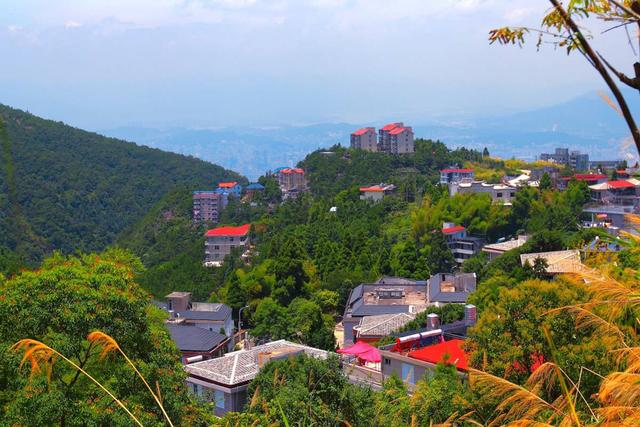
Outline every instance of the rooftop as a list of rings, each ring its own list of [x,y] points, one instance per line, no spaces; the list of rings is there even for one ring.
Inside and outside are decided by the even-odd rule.
[[[444,169],[439,172],[443,173],[472,173],[475,171],[472,169],[464,169],[451,168],[447,169]]]
[[[379,283],[375,284],[362,284],[356,287],[352,290],[346,307],[345,314],[358,317],[375,315],[417,312],[427,305],[427,286],[425,283],[417,284],[406,284]]]
[[[184,351],[206,352],[213,350],[229,338],[225,335],[194,326],[166,324],[172,338],[179,350]]]
[[[360,335],[369,336],[386,336],[397,330],[415,318],[415,314],[403,313],[398,313],[394,314],[386,314],[363,317],[358,325],[353,328],[358,331]]]
[[[262,362],[294,355],[303,352],[312,357],[327,359],[329,352],[300,344],[289,342],[285,340],[279,340],[249,349],[245,349],[229,353],[221,357],[183,366],[188,374],[226,385],[236,385],[252,381],[258,373]]]
[[[174,291],[164,297],[166,298],[179,298],[190,297],[191,293],[192,292]]]
[[[241,226],[229,226],[219,227],[212,229],[208,230],[205,234],[206,237],[221,236],[229,236],[233,237],[238,236],[242,236],[247,235],[250,229],[251,224],[246,224]]]
[[[366,128],[361,128],[351,134],[358,136],[366,134],[368,132],[375,132],[375,128],[371,127],[364,127]]]
[[[476,273],[458,273],[456,274],[444,273],[433,274],[429,280],[429,292],[428,299],[430,303],[438,302],[443,303],[463,303],[467,301],[468,295],[476,290]]]
[[[528,262],[532,266],[537,258],[546,259],[548,266],[546,270],[549,273],[573,273],[586,271],[586,267],[581,263],[579,251],[577,250],[566,250],[562,251],[558,251],[524,254],[520,255],[521,262],[523,266]]]
[[[445,234],[450,234],[460,232],[465,230],[467,229],[463,226],[459,225],[457,226],[450,227],[444,228],[442,229],[442,233]]]
[[[589,181],[607,179],[608,177],[607,175],[603,174],[575,174],[574,176],[570,177],[565,177],[561,178],[564,180],[568,180],[575,179],[579,181]]]
[[[245,188],[248,190],[262,190],[265,188],[262,184],[258,183],[251,183]]]
[[[390,131],[399,126],[403,126],[403,123],[401,122],[396,122],[398,123],[394,123],[388,124],[381,128],[381,130],[386,131]]]
[[[422,348],[408,353],[408,357],[434,364],[443,362],[454,365],[458,370],[467,370],[468,366],[468,356],[463,348],[464,341],[459,339],[453,339],[451,340],[428,346]]]
[[[397,126],[399,127],[396,127],[389,132],[391,136],[392,135],[397,135],[409,130],[411,129],[407,127]]]
[[[518,236],[518,238],[503,242],[485,245],[483,248],[483,251],[494,252],[506,252],[510,250],[515,249],[522,246],[527,242],[528,236]]]
[[[239,184],[238,183],[234,181],[232,182],[222,182],[218,184],[218,188],[232,188]]]
[[[278,172],[281,174],[304,174],[304,170],[301,168],[285,168],[281,170]]]

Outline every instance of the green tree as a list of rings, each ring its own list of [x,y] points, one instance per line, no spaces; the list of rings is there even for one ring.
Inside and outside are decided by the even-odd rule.
[[[56,256],[46,260],[41,269],[31,272],[23,272],[0,284],[0,361],[0,404],[4,410],[0,414],[0,425],[127,425],[130,421],[124,412],[114,409],[110,400],[103,399],[93,384],[63,363],[55,363],[49,380],[44,376],[29,377],[28,373],[19,368],[19,356],[7,349],[21,338],[35,338],[56,349],[87,370],[124,402],[146,424],[161,424],[163,417],[144,385],[135,379],[135,374],[121,358],[100,359],[97,349],[87,344],[86,337],[91,331],[100,330],[114,337],[151,384],[157,383],[168,413],[178,426],[193,408],[182,386],[185,377],[179,361],[179,355],[164,326],[164,315],[151,305],[147,295],[132,279],[134,268],[122,262],[125,257],[122,252],[102,255],[82,255],[78,257]]]
[[[539,183],[539,187],[540,191],[551,190],[553,186],[552,181],[550,175],[546,172],[545,171],[541,178]]]

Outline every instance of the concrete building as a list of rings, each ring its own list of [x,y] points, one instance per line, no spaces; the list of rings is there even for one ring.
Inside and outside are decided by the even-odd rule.
[[[385,337],[393,333],[411,321],[415,319],[415,314],[407,313],[394,313],[390,314],[385,314],[362,317],[357,325],[353,327],[354,335],[354,341],[358,342],[363,341],[372,344]]]
[[[623,161],[621,160],[594,160],[589,162],[589,170],[604,172],[605,171],[617,170]]]
[[[193,191],[193,222],[201,222],[218,223],[220,214],[227,204],[228,199],[226,194],[221,194],[215,191]]]
[[[231,253],[232,249],[239,246],[246,247],[249,243],[249,239],[250,223],[245,225],[234,227],[235,226],[218,227],[207,231],[205,234],[206,239],[205,244],[205,265],[217,266],[222,265],[225,256]]]
[[[265,188],[262,184],[258,183],[251,183],[245,187],[245,195],[248,200],[252,200],[256,194],[262,192]]]
[[[380,184],[367,187],[360,187],[360,200],[370,200],[376,202],[380,201],[386,196],[393,194],[396,190],[396,186],[392,184]]]
[[[447,324],[441,324],[438,315],[433,313],[427,316],[427,328],[396,335],[396,344],[384,346],[379,349],[382,360],[381,365],[381,376],[382,380],[394,375],[400,378],[407,386],[411,390],[418,381],[433,373],[438,363],[445,363],[453,365],[461,376],[465,376],[468,368],[469,357],[464,350],[463,346],[467,328],[476,324],[476,307],[468,303],[465,307],[465,315],[464,320]]]
[[[300,168],[283,168],[277,171],[278,182],[283,195],[283,199],[295,198],[307,189],[307,185],[304,170]]]
[[[482,247],[483,239],[468,235],[465,227],[451,223],[444,223],[443,225],[442,232],[449,248],[451,251],[457,263],[461,264],[467,259],[478,253]]]
[[[377,142],[377,135],[375,127],[366,127],[357,130],[351,134],[350,145],[352,149],[359,149],[374,152],[378,151]]]
[[[608,181],[589,186],[592,200],[597,203],[606,205],[629,206],[636,208],[640,208],[640,180],[631,178],[624,180],[620,179],[618,180]]]
[[[399,154],[412,153],[415,151],[414,136],[413,131],[411,127],[405,127],[402,122],[387,124],[379,130],[378,145],[378,151],[385,152],[391,154]]]
[[[447,184],[455,182],[468,181],[473,181],[474,177],[474,169],[447,168],[440,171],[440,184]]]
[[[528,239],[528,235],[520,235],[515,239],[496,243],[492,244],[488,244],[483,246],[482,251],[487,253],[490,261],[511,250],[518,248],[522,246],[526,243]]]
[[[518,188],[507,184],[489,184],[482,181],[453,182],[448,185],[450,195],[476,193],[486,193],[490,195],[493,203],[501,203],[507,205],[511,205],[513,200],[515,199]]]
[[[546,273],[550,275],[569,273],[574,273],[587,272],[589,269],[581,262],[579,250],[565,250],[563,251],[557,251],[537,253],[521,254],[520,258],[522,266],[528,265],[533,266],[536,259],[540,258],[545,260],[547,264]]]
[[[169,314],[168,324],[175,325],[186,325],[193,326],[213,332],[220,332],[224,329],[224,335],[228,336],[232,336],[234,331],[234,325],[232,317],[232,309],[225,304],[219,303],[215,303],[195,302],[191,301],[191,292],[172,292],[165,297],[166,301],[164,308]]]
[[[543,153],[540,155],[540,159],[546,161],[553,161],[556,163],[569,166],[575,170],[584,171],[588,170],[590,163],[588,154],[581,153],[580,151],[571,151],[567,148],[556,148],[554,153]]]
[[[221,357],[186,365],[184,368],[188,375],[186,382],[190,391],[204,399],[213,403],[215,414],[221,416],[230,411],[241,412],[247,401],[247,389],[250,383],[257,375],[262,367],[270,361],[285,359],[298,356],[303,353],[311,357],[326,359],[330,353],[322,350],[282,340],[229,353]]]
[[[238,182],[232,181],[234,182],[220,182],[216,191],[221,194],[224,194],[238,198],[240,197],[242,191],[242,187]]]
[[[354,327],[360,324],[362,318],[370,316],[405,313],[414,314],[424,310],[428,304],[428,289],[426,281],[417,282],[408,279],[396,278],[384,278],[375,283],[369,284],[361,284],[352,289],[346,305],[343,318],[344,336],[343,346],[353,345],[355,338]]]
[[[428,303],[439,307],[445,304],[458,303],[466,303],[469,295],[476,290],[476,273],[438,273],[430,277],[428,283]]]

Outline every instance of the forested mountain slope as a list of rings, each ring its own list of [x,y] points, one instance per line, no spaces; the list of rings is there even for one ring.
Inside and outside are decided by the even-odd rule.
[[[179,184],[192,188],[204,186],[213,187],[217,181],[231,179],[245,180],[237,174],[215,165],[190,157],[160,151],[77,129],[59,122],[44,119],[0,104],[0,117],[6,130],[2,139],[0,186],[0,245],[16,250],[29,260],[39,259],[43,253],[58,249],[66,252],[100,250],[113,242],[118,233],[139,219],[170,190]]]

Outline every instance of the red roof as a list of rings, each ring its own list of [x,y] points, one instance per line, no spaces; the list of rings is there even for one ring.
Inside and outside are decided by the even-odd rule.
[[[221,236],[231,236],[233,237],[246,235],[249,231],[251,224],[247,224],[235,227],[233,226],[228,226],[215,228],[207,231],[205,234],[206,237]]]
[[[574,178],[579,181],[594,181],[598,180],[607,179],[607,175],[601,174],[576,174],[572,177],[566,177],[562,178],[565,180],[569,180],[573,178]]]
[[[392,135],[397,135],[402,133],[409,129],[405,128],[407,127],[397,127],[395,128],[389,132],[391,136]]]
[[[616,180],[614,181],[609,181],[607,184],[612,188],[617,188],[615,189],[622,188],[635,188],[635,185],[628,181],[624,180]]]
[[[468,364],[468,356],[462,347],[465,341],[458,339],[452,339],[454,340],[447,341],[419,349],[408,353],[408,357],[435,364],[442,362],[453,365],[458,369],[463,370],[467,370]]]
[[[344,354],[348,354],[357,356],[361,361],[366,362],[378,363],[381,362],[381,356],[379,350],[371,345],[361,341],[360,341],[352,346],[345,348],[337,350],[337,353]]]
[[[472,173],[475,171],[472,169],[458,169],[452,168],[454,169],[446,169],[439,171],[442,173]]]
[[[627,174],[627,171],[625,170],[617,170],[616,173],[621,174]]]
[[[238,183],[234,181],[235,182],[222,182],[218,184],[218,187],[221,188],[232,188],[239,184]]]
[[[401,125],[399,124],[401,123],[391,123],[393,124],[388,124],[383,127],[382,130],[385,131],[390,131],[395,128]]]
[[[300,168],[288,168],[281,170],[280,173],[285,174],[290,174],[294,173],[299,174],[304,174],[304,170]]]
[[[370,187],[360,187],[359,191],[360,190],[362,192],[383,192],[384,190],[384,189],[378,186],[372,186]]]
[[[455,227],[451,227],[442,229],[442,233],[445,234],[449,234],[458,232],[463,231],[466,229],[464,226],[453,226]]]
[[[368,132],[371,131],[375,132],[374,129],[369,127],[370,128],[361,128],[351,134],[358,136],[363,135]]]

